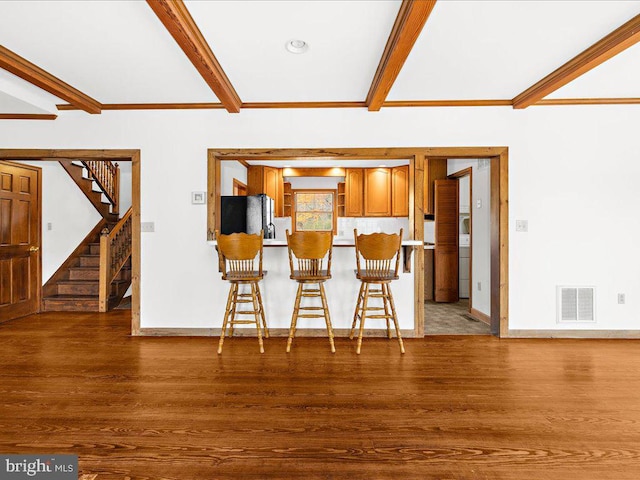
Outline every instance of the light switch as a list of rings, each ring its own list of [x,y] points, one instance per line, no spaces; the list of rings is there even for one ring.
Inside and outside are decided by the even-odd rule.
[[[155,226],[154,222],[141,222],[141,231],[144,232],[154,232],[155,230]]]
[[[52,230],[52,224],[53,223],[49,222],[47,224],[47,230],[50,231]]]
[[[477,203],[476,204],[478,209],[481,208],[482,208],[482,199],[477,199]]]

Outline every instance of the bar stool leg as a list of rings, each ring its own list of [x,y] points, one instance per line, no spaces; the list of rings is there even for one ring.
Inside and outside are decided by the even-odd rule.
[[[235,327],[235,323],[239,306],[242,302],[243,293],[242,292],[242,284],[234,284],[234,291],[232,301],[231,316],[230,314],[229,325],[230,331],[234,331]]]
[[[289,353],[296,330],[297,326],[297,322],[302,294],[303,288],[303,283],[298,283],[297,291],[292,316],[290,328],[289,335],[287,343],[286,352]]]
[[[364,284],[364,297],[363,302],[362,313],[360,317],[360,326],[358,338],[357,345],[356,353],[359,355],[361,351],[362,340],[365,321],[367,308],[368,308],[369,290],[369,282]]]
[[[387,291],[385,288],[385,284],[381,284],[381,292],[382,296],[385,315],[386,324],[388,340],[392,338],[390,327],[390,318],[392,318],[390,314],[389,307],[389,297]]]
[[[234,292],[238,286],[235,284],[231,284],[230,287],[226,306],[225,310],[225,314],[221,331],[217,353],[221,355],[223,346],[225,334],[229,318],[232,312],[231,310],[233,304],[233,312],[235,315],[235,303],[233,302],[234,296]]]
[[[256,292],[257,284],[253,282],[251,284],[252,303],[253,302],[254,315],[257,331],[260,353],[264,353],[264,349],[261,328],[261,320],[260,316],[258,298]]]
[[[386,291],[388,295],[389,300],[393,317],[394,324],[400,348],[402,354],[406,353],[405,352],[404,346],[400,331],[396,313],[393,297],[389,284],[386,284]]]
[[[333,332],[330,316],[329,310],[327,302],[324,288],[324,284],[322,282],[318,284],[323,307],[324,311],[325,320],[329,337],[329,340],[332,353],[335,353],[334,337]]]
[[[365,286],[364,282],[361,282],[354,314],[352,325],[349,337],[351,339],[353,339],[359,311],[360,306],[363,299],[363,293]],[[359,317],[362,318],[362,311]]]
[[[260,313],[264,330],[264,336],[265,338],[269,338],[269,333],[265,317],[263,303],[261,294],[259,286],[259,283],[256,283],[256,292],[260,309]]]

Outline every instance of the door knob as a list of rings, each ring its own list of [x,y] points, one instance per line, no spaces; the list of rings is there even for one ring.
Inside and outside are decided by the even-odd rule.
[[[37,252],[39,249],[39,247],[37,246],[31,246],[29,249],[30,252]]]

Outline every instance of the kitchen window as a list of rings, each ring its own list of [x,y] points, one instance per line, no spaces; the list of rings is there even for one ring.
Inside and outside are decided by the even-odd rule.
[[[335,232],[337,224],[336,217],[336,194],[335,190],[296,190],[292,191],[294,199],[293,226],[294,231],[331,231]]]

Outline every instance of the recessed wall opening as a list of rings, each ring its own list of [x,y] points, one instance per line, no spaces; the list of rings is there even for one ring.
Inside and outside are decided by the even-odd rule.
[[[293,162],[307,161],[320,162],[328,169],[341,165],[354,165],[365,160],[378,159],[387,165],[393,162],[402,162],[409,167],[409,202],[407,214],[408,239],[424,241],[424,222],[426,210],[432,201],[429,196],[429,168],[431,159],[489,159],[490,197],[486,206],[490,214],[491,226],[489,230],[490,256],[490,277],[486,286],[489,296],[490,311],[488,318],[492,335],[506,336],[508,331],[508,205],[508,149],[504,147],[454,147],[432,148],[418,148],[280,149],[228,149],[222,150],[210,149],[208,153],[208,217],[207,236],[210,240],[219,224],[220,196],[225,190],[225,176],[223,166],[227,162],[247,166],[252,165],[275,166],[282,172],[292,167]],[[413,337],[425,336],[424,297],[424,249],[413,247],[411,265],[414,277]]]

